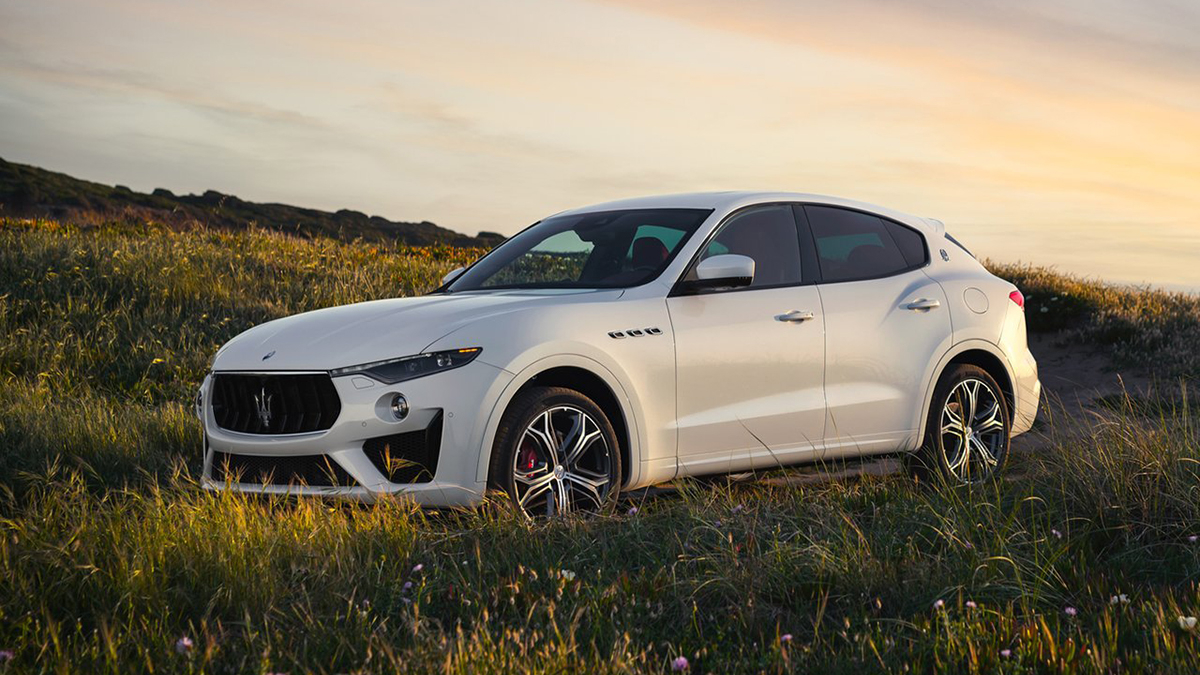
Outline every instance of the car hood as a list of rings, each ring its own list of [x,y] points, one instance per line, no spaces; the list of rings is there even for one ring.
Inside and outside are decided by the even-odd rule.
[[[572,296],[601,294],[619,296],[621,291],[567,290],[475,292],[380,300],[322,309],[275,320],[257,326],[233,338],[218,353],[213,365],[213,370],[325,370],[420,353],[440,338],[469,323],[506,313],[542,305],[546,306],[579,299]],[[461,345],[467,347],[487,345]]]

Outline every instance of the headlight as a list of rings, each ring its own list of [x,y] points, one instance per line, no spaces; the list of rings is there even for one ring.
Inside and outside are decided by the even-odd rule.
[[[330,375],[336,377],[354,374],[363,374],[386,384],[392,384],[425,376],[463,366],[475,359],[482,350],[478,347],[422,354],[330,370]]]

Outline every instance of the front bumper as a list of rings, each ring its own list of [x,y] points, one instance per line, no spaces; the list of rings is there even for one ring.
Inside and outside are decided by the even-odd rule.
[[[370,501],[382,495],[399,495],[425,506],[468,506],[481,502],[486,485],[476,479],[483,433],[495,403],[513,375],[479,360],[463,367],[390,386],[360,375],[333,378],[342,409],[329,430],[276,436],[233,432],[217,426],[212,407],[212,375],[202,384],[202,404],[199,409],[205,433],[202,487],[212,490],[231,490],[256,493],[325,496]],[[440,423],[436,470],[422,482],[392,482],[364,450],[364,444],[373,439],[420,432],[431,428]],[[265,483],[261,476],[241,472],[239,482],[225,482],[228,455],[251,466],[288,466],[317,460],[330,463],[341,479],[317,486],[306,481],[275,480],[275,484]],[[405,419],[397,422],[391,415],[391,399],[397,392],[404,395],[411,409]]]

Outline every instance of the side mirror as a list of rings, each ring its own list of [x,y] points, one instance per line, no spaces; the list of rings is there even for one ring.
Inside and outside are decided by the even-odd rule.
[[[752,283],[755,270],[755,261],[747,256],[735,254],[723,254],[704,259],[695,268],[695,278],[684,282],[683,288],[689,292],[708,290],[739,288],[748,286]]]
[[[465,271],[465,267],[458,267],[445,275],[442,279],[442,286],[450,283],[456,279]]]

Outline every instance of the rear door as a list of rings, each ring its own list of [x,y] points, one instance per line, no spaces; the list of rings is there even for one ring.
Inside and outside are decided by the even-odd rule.
[[[923,271],[930,257],[923,235],[904,225],[864,212],[823,205],[806,205],[803,209],[818,256],[822,276],[819,289],[827,323],[825,392],[828,408],[825,457],[885,452],[914,447],[918,431],[928,365],[950,345],[952,330],[946,297],[940,286]]]

